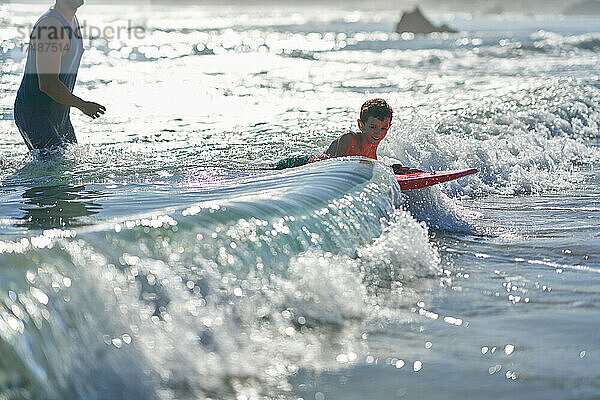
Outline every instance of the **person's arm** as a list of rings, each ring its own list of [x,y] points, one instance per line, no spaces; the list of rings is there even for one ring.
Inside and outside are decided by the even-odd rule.
[[[39,24],[32,36],[31,45],[36,53],[36,63],[40,90],[58,103],[80,109],[83,113],[94,119],[99,117],[106,112],[105,106],[92,102],[87,102],[72,94],[70,90],[61,82],[59,78],[61,65],[61,59],[64,53],[69,49],[70,41],[68,35],[58,20],[54,18],[49,18]]]

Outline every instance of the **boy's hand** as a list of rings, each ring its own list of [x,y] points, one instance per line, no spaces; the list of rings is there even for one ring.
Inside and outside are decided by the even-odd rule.
[[[322,161],[331,158],[328,154],[322,153],[321,153],[311,156],[308,162],[311,163],[319,161]]]
[[[394,172],[394,174],[398,175],[414,173],[425,172],[423,171],[418,169],[414,169],[409,167],[405,167],[400,164],[394,164],[391,166]]]

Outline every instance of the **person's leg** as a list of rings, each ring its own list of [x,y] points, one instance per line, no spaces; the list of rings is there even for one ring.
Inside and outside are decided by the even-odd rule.
[[[76,144],[77,140],[74,129],[70,120],[68,117],[67,122],[65,127],[62,131],[62,136],[65,143],[66,144]]]
[[[63,136],[59,133],[57,128],[46,118],[40,118],[38,117],[29,119],[26,124],[18,123],[17,121],[17,126],[26,144],[30,150],[38,149],[39,150],[58,146],[62,147],[68,143]]]
[[[274,165],[274,169],[279,170],[290,168],[297,167],[308,164],[309,160],[313,155],[297,155],[285,159],[278,162]]]

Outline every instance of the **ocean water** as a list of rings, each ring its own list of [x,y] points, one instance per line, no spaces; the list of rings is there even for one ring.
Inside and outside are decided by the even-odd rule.
[[[89,33],[75,94],[106,105],[107,116],[93,122],[75,111],[71,112],[80,144],[49,160],[28,153],[13,122],[12,107],[23,69],[22,35],[45,9],[38,4],[0,3],[0,399],[518,399],[598,399],[600,390],[600,18],[514,15],[431,14],[435,21],[459,28],[462,33],[419,36],[392,34],[399,11],[331,6],[85,5],[77,15]],[[354,127],[360,105],[373,96],[386,98],[396,111],[392,128],[379,150],[379,162],[358,158],[332,160],[283,171],[267,170],[267,165],[291,154],[319,152],[340,134]],[[479,174],[423,190],[400,192],[388,165],[395,162],[430,170],[478,167]],[[109,41],[94,28],[126,29]]]

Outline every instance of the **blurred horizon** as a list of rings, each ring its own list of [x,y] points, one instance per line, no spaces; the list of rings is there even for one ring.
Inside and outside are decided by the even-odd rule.
[[[240,0],[145,0],[142,2],[147,5],[199,5],[203,6],[230,5],[258,6],[271,4],[297,6],[309,5],[313,6],[318,5],[329,7],[355,8],[365,10],[374,10],[378,8],[392,9],[397,8],[399,13],[411,10],[418,5],[425,14],[435,14],[441,12],[462,12],[478,14],[529,13],[538,14],[551,13],[571,15],[600,15],[600,0],[538,0],[523,2],[509,2],[497,0],[426,0],[422,1],[408,0],[374,0],[367,2],[362,0]],[[138,0],[87,0],[86,5],[140,4]],[[27,4],[52,4],[54,0],[0,0],[0,4],[20,3]]]

